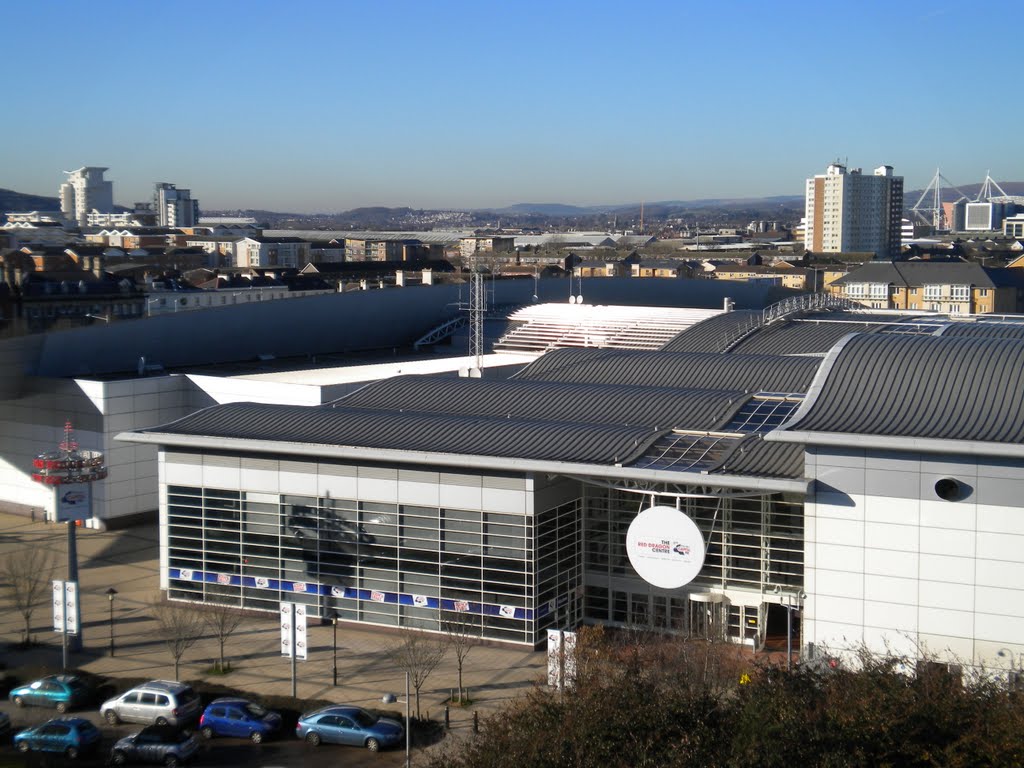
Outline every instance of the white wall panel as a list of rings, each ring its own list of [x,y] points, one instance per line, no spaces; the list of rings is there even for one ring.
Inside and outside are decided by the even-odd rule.
[[[969,557],[956,557],[941,555],[927,554],[921,553],[920,558],[920,577],[925,580],[940,581],[965,584],[974,584],[974,559]]]

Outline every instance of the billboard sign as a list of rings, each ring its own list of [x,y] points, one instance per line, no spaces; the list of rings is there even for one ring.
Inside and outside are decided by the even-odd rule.
[[[91,508],[91,485],[87,483],[71,483],[54,486],[55,500],[55,513],[57,522],[64,522],[86,520],[92,517]]]
[[[292,657],[294,645],[295,658],[306,660],[308,647],[307,640],[306,613],[307,609],[306,605],[287,602],[280,602],[281,653],[282,657]]]
[[[69,581],[54,580],[52,586],[53,610],[53,616],[54,632],[78,635],[80,619],[77,592],[77,582]]]
[[[640,512],[630,525],[626,536],[626,550],[631,564],[641,578],[656,587],[671,589],[682,587],[695,579],[703,566],[705,557],[705,546],[703,536],[693,521],[679,510],[665,506],[654,506]]]

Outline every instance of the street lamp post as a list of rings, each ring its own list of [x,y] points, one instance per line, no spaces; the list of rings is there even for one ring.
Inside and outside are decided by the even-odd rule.
[[[114,634],[114,599],[118,592],[115,588],[111,587],[105,592],[108,598],[109,608],[109,648],[110,656],[113,657],[115,653]]]
[[[333,686],[337,687],[337,615],[332,618],[332,640],[333,662],[332,672]]]

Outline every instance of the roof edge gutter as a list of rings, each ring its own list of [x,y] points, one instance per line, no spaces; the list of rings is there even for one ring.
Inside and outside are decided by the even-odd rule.
[[[153,432],[122,432],[114,438],[119,441],[194,449],[235,450],[256,453],[271,453],[390,463],[427,464],[506,472],[532,472],[553,474],[594,475],[610,478],[717,487],[806,494],[810,483],[808,479],[771,478],[638,469],[627,467],[473,455],[423,452],[343,446],[200,436]]]
[[[764,440],[772,442],[801,443],[810,446],[819,446],[887,450],[940,454],[949,454],[953,453],[977,456],[1024,459],[1024,445],[996,443],[973,440],[965,441],[934,438],[898,437],[844,433],[795,431],[772,431],[764,435]]]

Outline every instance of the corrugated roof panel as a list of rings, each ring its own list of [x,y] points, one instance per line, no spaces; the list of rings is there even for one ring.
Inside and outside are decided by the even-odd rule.
[[[720,352],[735,336],[737,332],[754,318],[761,315],[761,311],[738,310],[717,315],[700,322],[681,332],[660,349],[665,352]]]
[[[663,428],[710,429],[733,413],[749,396],[737,391],[725,390],[689,390],[655,387],[637,387],[524,380],[489,380],[424,376],[399,376],[374,383],[333,403],[337,407],[550,421],[566,421],[595,424],[649,425]]]
[[[547,353],[514,377],[519,379],[700,389],[724,389],[744,391],[806,392],[820,364],[820,360],[812,358],[706,353],[642,352],[622,350],[561,349]]]
[[[1012,339],[885,334],[852,337],[838,353],[817,396],[797,421],[787,426],[787,430],[883,435],[993,442],[1024,442],[1024,360],[1024,342]]]
[[[628,462],[665,431],[643,426],[594,425],[552,421],[538,421],[382,411],[335,407],[270,405],[249,403],[233,403],[204,409],[165,426],[140,431],[154,433],[347,446],[410,451],[510,457],[528,459],[603,464]]]

